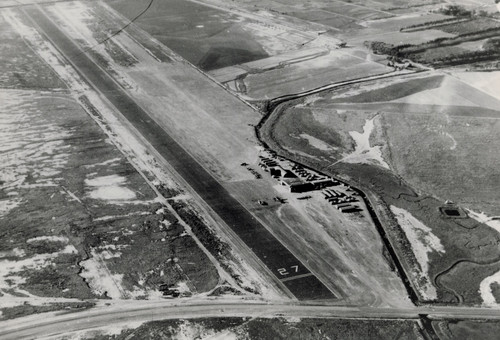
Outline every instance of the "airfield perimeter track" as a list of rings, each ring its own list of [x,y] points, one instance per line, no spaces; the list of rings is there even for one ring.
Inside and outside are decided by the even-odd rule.
[[[272,272],[279,279],[281,269],[293,270],[293,274],[280,281],[298,300],[325,300],[338,298],[315,276],[247,210],[209,173],[180,145],[159,125],[104,71],[100,68],[68,37],[47,17],[39,7],[30,6],[24,8],[24,12],[35,22],[39,29],[69,61],[83,77],[89,81],[142,135],[208,205],[245,243]]]

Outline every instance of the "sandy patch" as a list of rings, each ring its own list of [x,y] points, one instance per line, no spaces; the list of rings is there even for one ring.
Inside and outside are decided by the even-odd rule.
[[[69,241],[70,240],[66,237],[62,236],[41,236],[39,237],[31,238],[26,241],[27,243],[31,243],[44,241],[55,242],[59,242],[68,243]]]
[[[370,137],[374,128],[374,124],[375,116],[373,119],[367,120],[363,128],[363,132],[351,131],[349,133],[355,142],[356,146],[354,151],[350,154],[345,154],[343,159],[340,161],[347,163],[360,163],[376,165],[389,169],[391,168],[389,166],[382,157],[381,146],[370,146]]]
[[[96,52],[98,53],[108,62],[107,67],[109,67],[116,71],[119,69],[113,61],[113,57],[109,53],[105,45],[96,39],[88,24],[92,23],[95,19],[92,14],[92,10],[84,3],[76,1],[74,2],[63,2],[55,3],[47,9],[55,15],[59,19],[61,25],[70,36],[75,37],[79,40],[84,42]],[[125,88],[131,88],[135,87],[132,80],[122,72],[119,72],[120,77],[117,79]],[[120,49],[121,53],[127,54],[132,59],[136,59],[115,39],[113,39],[113,43]]]
[[[92,188],[88,194],[90,198],[111,201],[122,201],[131,200],[136,198],[136,194],[132,190],[122,185],[126,183],[126,178],[121,176],[115,175],[111,175],[107,176],[103,176],[85,180],[86,185]]]
[[[184,323],[180,324],[174,335],[172,339],[180,340],[202,339],[206,340],[210,339],[231,340],[239,338],[237,334],[231,330],[225,330],[218,332],[211,329],[206,328],[200,323],[193,323],[189,321],[185,321]]]
[[[482,299],[483,299],[483,305],[491,307],[500,307],[500,305],[496,300],[492,292],[491,286],[494,282],[500,284],[500,271],[486,278],[480,283],[480,287],[479,291]]]
[[[332,146],[325,142],[315,137],[311,136],[307,134],[300,134],[300,138],[307,140],[309,144],[313,147],[323,151],[328,151],[337,149],[337,148]]]
[[[485,224],[494,229],[500,233],[500,219],[493,219],[489,216],[484,213],[485,212],[478,213],[473,211],[469,209],[466,209],[468,213],[469,216],[477,221]]]
[[[445,253],[445,250],[439,238],[433,234],[431,229],[426,226],[407,211],[403,209],[394,206],[390,206],[391,210],[395,216],[399,224],[405,233],[411,245],[416,258],[421,268],[420,276],[426,278],[425,283],[420,286],[420,293],[427,299],[436,299],[437,295],[436,288],[432,285],[432,281],[428,274],[429,260],[428,254],[432,252]]]
[[[450,150],[455,150],[458,144],[457,143],[454,137],[449,133],[445,132],[444,134],[449,138],[450,138],[452,142],[452,146],[450,146]]]
[[[79,340],[83,340],[96,338],[100,338],[103,336],[111,337],[113,338],[118,335],[120,335],[124,330],[131,329],[135,329],[142,325],[145,321],[138,321],[132,322],[129,321],[125,322],[114,322],[108,326],[95,328],[90,330],[79,331],[73,332],[70,334],[65,334],[61,337],[50,337],[50,339]]]
[[[89,286],[96,295],[101,295],[105,294],[113,299],[121,299],[124,295],[121,285],[123,274],[111,274],[104,262],[105,258],[102,253],[98,254],[95,250],[91,250],[91,257],[87,260],[80,262],[80,265],[83,269],[80,275],[87,282]]]

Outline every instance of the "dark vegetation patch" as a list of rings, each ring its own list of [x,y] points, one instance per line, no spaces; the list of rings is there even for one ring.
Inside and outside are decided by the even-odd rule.
[[[495,46],[476,51],[471,51],[458,47],[461,43],[480,40],[497,37],[500,32],[500,24],[496,19],[480,17],[469,20],[463,20],[446,25],[439,26],[439,30],[456,35],[455,37],[444,38],[440,38],[426,42],[417,45],[413,45],[408,43],[396,45],[375,41],[366,42],[365,45],[371,49],[375,54],[386,54],[392,58],[403,59],[410,59],[414,61],[438,67],[477,63],[478,62],[497,60],[500,55],[500,50]]]
[[[223,286],[218,287],[212,291],[209,295],[210,296],[219,296],[228,294],[233,295],[241,295],[242,293],[236,289],[230,286],[226,285],[221,285]]]
[[[336,339],[368,340],[385,339],[414,339],[421,337],[421,332],[416,322],[412,321],[365,320],[333,320],[311,319],[303,319],[298,322],[286,322],[285,320],[267,319],[256,319],[247,323],[246,328],[250,339],[261,339],[265,338],[278,339],[317,339],[322,337]]]
[[[26,282],[20,285],[21,288],[26,290],[35,295],[49,297],[57,296],[69,298],[90,299],[96,297],[88,289],[84,281],[78,275],[80,271],[78,263],[82,258],[77,254],[61,254],[53,260],[52,265],[36,270],[26,270],[19,275],[26,278]]]
[[[192,292],[204,292],[213,289],[218,281],[218,275],[216,269],[198,247],[192,238],[186,234],[184,228],[171,214],[166,213],[152,214],[138,220],[138,224],[133,223],[116,240],[117,223],[109,223],[103,224],[96,230],[100,240],[92,246],[96,247],[108,244],[118,244],[121,253],[121,257],[111,258],[106,262],[111,271],[124,274],[123,283],[128,289],[133,290],[134,285],[139,286],[138,281],[144,281],[143,286],[151,289],[155,289],[164,284],[174,287],[178,281],[185,281]],[[106,232],[109,228],[114,232]]]
[[[25,251],[27,256],[31,256],[37,254],[49,254],[61,251],[65,247],[66,243],[61,241],[54,241],[37,240],[31,241],[26,243]]]
[[[448,6],[442,8],[438,10],[439,13],[456,17],[468,17],[473,16],[475,12],[467,9],[462,6],[458,5],[446,5]]]
[[[460,36],[471,34],[498,28],[500,27],[500,23],[497,21],[490,18],[476,18],[476,19],[465,21],[456,22],[446,25],[439,27],[439,31],[440,30],[447,33],[454,34]]]
[[[492,294],[497,302],[498,303],[500,303],[500,283],[496,282],[493,282],[490,286],[492,293]]]
[[[267,57],[267,54],[259,52],[250,51],[243,49],[239,48],[225,47],[215,47],[209,49],[206,53],[198,62],[198,66],[204,70],[208,71],[229,66],[248,62],[266,57]]]
[[[168,339],[174,339],[180,335],[181,325],[194,326],[191,328],[202,327],[200,332],[195,331],[189,335],[198,338],[202,338],[204,330],[211,330],[217,332],[237,327],[247,321],[243,318],[200,318],[202,319],[188,320],[178,320],[178,319],[158,321],[149,322],[142,325],[135,329],[125,329],[120,334],[114,335],[93,334],[85,339],[102,340],[136,340],[149,339],[153,340]]]
[[[0,320],[12,319],[26,316],[34,314],[56,311],[62,310],[66,312],[75,312],[90,308],[91,308],[96,304],[92,302],[81,302],[61,303],[52,303],[45,305],[38,306],[36,305],[31,305],[27,303],[18,306],[5,308],[0,308],[2,315],[0,316]]]
[[[188,223],[196,237],[200,240],[211,253],[215,256],[222,259],[230,254],[230,249],[229,245],[221,241],[205,222],[186,204],[179,201],[172,201],[169,202],[173,208],[186,223]]]
[[[449,18],[421,23],[406,26],[400,29],[400,31],[405,32],[411,32],[424,30],[438,27],[445,26],[452,24],[464,22],[471,20],[473,19],[469,18],[459,18],[451,17],[453,18]]]
[[[332,147],[331,154],[340,156],[343,151],[353,150],[354,147],[349,136],[332,131],[314,118],[314,114],[309,108],[291,108],[288,114],[290,119],[280,120],[273,126],[273,134],[278,140],[286,139],[288,142],[287,147],[297,150],[302,150],[313,156],[319,156],[325,153],[311,145],[307,138],[303,138],[302,134],[307,134],[321,140]],[[332,148],[338,148],[337,152]]]

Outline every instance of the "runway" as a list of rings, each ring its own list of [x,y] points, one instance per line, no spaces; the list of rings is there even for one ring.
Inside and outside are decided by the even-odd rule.
[[[335,295],[315,276],[279,241],[215,179],[212,175],[157,123],[152,119],[146,111],[133,100],[129,94],[104,71],[90,59],[88,55],[53,23],[39,7],[29,6],[23,10],[35,22],[40,33],[44,34],[86,80],[112,104],[141,134],[206,203],[241,239],[271,271],[279,280],[284,279],[283,283],[298,300],[336,299]]]

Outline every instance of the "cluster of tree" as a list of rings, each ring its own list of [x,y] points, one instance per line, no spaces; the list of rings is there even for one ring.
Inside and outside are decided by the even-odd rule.
[[[500,51],[500,37],[495,37],[487,40],[483,45],[483,49],[488,50],[495,50]]]
[[[440,9],[439,8],[439,12],[445,15],[449,15],[457,17],[469,17],[473,15],[474,11],[471,11],[466,9],[462,6],[458,5],[449,5],[445,7]]]
[[[401,28],[400,31],[406,31],[415,29],[422,28],[426,29],[427,28],[445,25],[455,23],[471,20],[470,18],[457,18],[453,17],[455,18],[448,18],[439,20],[431,21],[423,23],[411,25],[404,27]]]
[[[394,45],[376,42],[375,43],[367,44],[367,47],[371,48],[375,53],[380,52],[380,54],[396,55],[400,57],[410,58],[412,54],[420,53],[433,48],[457,45],[467,41],[485,39],[485,38],[496,37],[500,34],[500,27],[494,27],[488,29],[476,32],[462,34],[455,37],[451,37],[447,38],[445,37],[438,38],[418,45],[406,44],[395,46]]]
[[[445,57],[422,61],[432,64],[434,66],[451,66],[469,64],[485,61],[496,60],[500,57],[500,52],[496,50],[483,50],[479,51],[473,51],[457,54],[450,54]]]
[[[445,7],[438,10],[439,13],[446,15],[450,15],[456,17],[476,17],[474,16],[484,17],[489,15],[487,11],[483,10],[469,10],[459,5],[449,5]],[[500,1],[500,0],[495,0],[496,2]]]
[[[448,38],[439,38],[419,45],[405,44],[395,46],[395,45],[377,41],[366,41],[365,46],[372,50],[376,54],[380,54],[387,55],[389,60],[394,60],[410,59],[414,61],[430,64],[435,66],[456,65],[492,60],[500,57],[500,39],[498,36],[500,33],[500,27],[497,27],[478,32],[464,34],[456,37]],[[484,39],[492,36],[483,46],[483,50],[460,53],[450,54],[445,57],[433,59],[422,58],[422,53],[430,49],[441,47],[457,45],[466,41]]]
[[[395,46],[396,45],[385,43],[386,42],[374,41],[365,41],[365,46],[371,50],[376,54],[381,54],[388,55],[394,57],[398,57],[400,53],[403,49],[411,47],[416,45],[407,44],[403,44]]]

